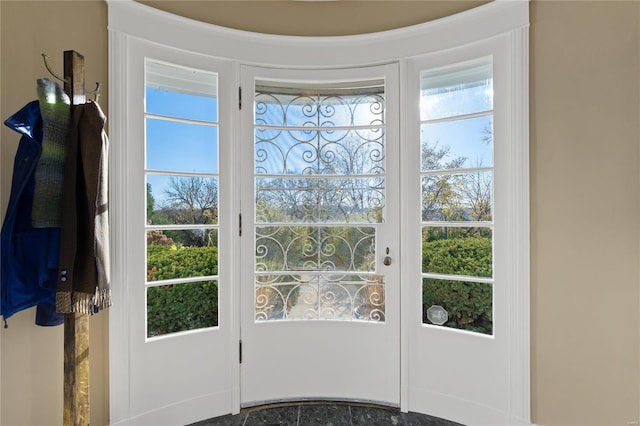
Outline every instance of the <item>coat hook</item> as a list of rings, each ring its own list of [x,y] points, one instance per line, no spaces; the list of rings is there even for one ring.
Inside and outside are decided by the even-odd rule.
[[[69,83],[71,79],[61,77],[54,72],[50,67],[48,63],[49,56],[44,53],[40,54],[42,55],[46,69],[48,70],[50,74],[59,80],[64,81],[62,82]]]
[[[98,103],[101,92],[101,84],[100,82],[96,82],[96,88],[93,90],[85,90],[87,94],[88,93],[94,95],[94,100],[97,104]]]

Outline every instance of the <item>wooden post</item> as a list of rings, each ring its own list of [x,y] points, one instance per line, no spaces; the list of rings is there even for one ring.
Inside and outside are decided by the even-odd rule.
[[[88,315],[77,313],[67,313],[64,320],[64,389],[63,426],[88,426],[90,422],[89,409],[89,319]],[[72,105],[85,104],[84,57],[76,51],[64,51],[64,62],[65,92],[71,97]]]

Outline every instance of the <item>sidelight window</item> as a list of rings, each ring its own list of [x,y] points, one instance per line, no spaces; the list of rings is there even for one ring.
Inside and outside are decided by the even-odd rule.
[[[421,142],[421,186],[423,323],[488,334],[493,334],[492,312],[493,308],[493,84],[491,58],[474,63],[421,72],[420,122]]]
[[[218,325],[218,128],[217,75],[183,67],[147,60],[145,64],[145,167],[146,189],[146,325],[148,338]]]

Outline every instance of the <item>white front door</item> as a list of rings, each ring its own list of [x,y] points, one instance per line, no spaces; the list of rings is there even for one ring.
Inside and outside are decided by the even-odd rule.
[[[400,401],[400,333],[398,121],[398,103],[397,64],[360,69],[338,70],[277,70],[244,66],[241,70],[242,96],[241,127],[241,280],[240,284],[242,357],[241,366],[241,403],[246,406],[272,401],[309,399],[366,400],[398,405]]]

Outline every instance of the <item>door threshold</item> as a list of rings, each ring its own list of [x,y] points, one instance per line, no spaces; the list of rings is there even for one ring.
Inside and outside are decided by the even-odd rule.
[[[312,398],[292,398],[272,400],[256,401],[241,404],[241,409],[244,411],[250,411],[261,410],[267,408],[273,408],[291,406],[303,404],[308,405],[322,405],[326,404],[347,405],[356,405],[366,407],[379,408],[398,409],[401,405],[387,402],[359,399],[322,398],[318,397]]]

